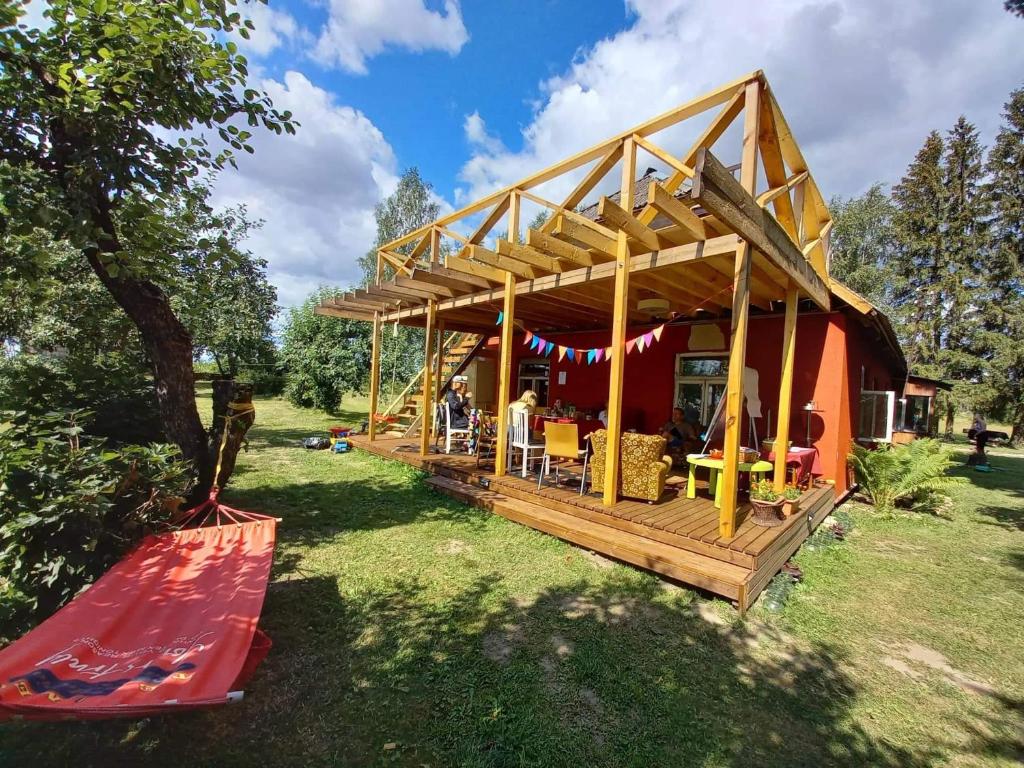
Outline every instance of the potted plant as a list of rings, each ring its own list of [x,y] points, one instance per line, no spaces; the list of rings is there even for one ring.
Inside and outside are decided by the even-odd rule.
[[[785,517],[789,517],[797,513],[799,509],[802,493],[799,488],[788,486],[783,490],[783,512]]]
[[[780,514],[785,499],[783,495],[775,491],[771,480],[761,480],[750,485],[750,499],[753,509],[752,522],[758,525],[766,527],[772,527],[780,525],[783,521]]]

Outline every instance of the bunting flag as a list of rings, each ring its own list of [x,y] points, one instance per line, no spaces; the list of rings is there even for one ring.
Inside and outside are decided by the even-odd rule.
[[[585,358],[587,365],[611,361],[613,353],[613,347],[598,347],[586,349],[577,349],[556,344],[546,340],[530,331],[526,331],[524,342],[530,349],[546,357],[551,355],[557,347],[559,363],[567,356],[570,361],[580,364]],[[660,341],[666,327],[667,323],[663,324],[647,332],[625,342],[626,354],[632,353],[635,349],[639,354],[653,346],[654,342]],[[502,325],[504,321],[504,311],[498,311],[496,325]]]
[[[640,335],[634,339],[636,349],[641,355],[644,350],[645,346],[645,335]]]
[[[545,344],[544,356],[549,356],[551,353],[555,345],[554,343],[549,341]]]
[[[608,362],[612,359],[613,351],[612,347],[608,346],[605,350],[605,358]]]
[[[586,356],[587,358],[587,364],[589,365],[593,363],[596,355],[596,349],[589,349]]]
[[[660,342],[662,334],[665,328],[665,324],[661,324],[663,325],[656,327],[652,332],[654,339]]]
[[[575,349],[571,347],[567,348],[566,353],[570,361],[573,361],[575,358]]]
[[[601,362],[604,356],[604,352],[605,352],[604,348],[598,348],[594,350],[595,354],[595,361],[599,363]]]
[[[644,343],[647,348],[651,347],[654,341],[654,332],[652,331],[644,335],[643,340],[644,338]]]
[[[626,341],[626,355],[632,352],[634,347],[636,343],[636,339],[631,339]]]
[[[527,331],[525,337],[524,344],[530,344],[534,336],[535,335],[531,332]]]
[[[575,350],[575,359],[578,364],[582,361],[584,354],[582,350]]]
[[[504,311],[499,311],[498,314],[497,318],[496,325],[502,325],[504,317],[503,312]]]
[[[558,345],[558,359],[560,363],[565,356],[567,351],[567,348],[561,345]]]

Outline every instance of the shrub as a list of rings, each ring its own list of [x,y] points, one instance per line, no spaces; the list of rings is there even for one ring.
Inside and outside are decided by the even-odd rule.
[[[187,465],[178,459],[177,448],[165,445],[108,447],[103,439],[85,437],[82,425],[90,415],[82,410],[33,415],[23,412],[2,415],[10,424],[0,431],[0,598],[6,603],[7,623],[33,612],[36,619],[47,616],[102,573],[145,535],[166,521],[171,500],[183,494],[188,478]]]
[[[964,478],[949,476],[946,472],[954,465],[950,453],[935,439],[922,439],[897,447],[886,446],[871,451],[856,444],[848,458],[854,470],[855,478],[863,493],[878,510],[889,512],[901,507],[924,511],[934,510],[938,504],[947,498],[943,491],[966,482]]]

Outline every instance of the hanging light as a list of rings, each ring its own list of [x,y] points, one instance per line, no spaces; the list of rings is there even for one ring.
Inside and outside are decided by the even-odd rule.
[[[668,300],[661,298],[649,298],[645,299],[640,299],[637,304],[638,311],[654,317],[664,316],[668,314],[670,306]]]

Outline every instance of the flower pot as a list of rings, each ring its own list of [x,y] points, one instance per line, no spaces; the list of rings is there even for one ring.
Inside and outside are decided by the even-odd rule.
[[[754,524],[765,527],[774,527],[782,524],[783,520],[780,514],[785,500],[781,498],[773,502],[751,499],[751,503],[753,510],[751,520]]]
[[[790,517],[794,515],[799,511],[800,503],[800,499],[791,500],[785,499],[783,505],[783,513],[786,518]]]

